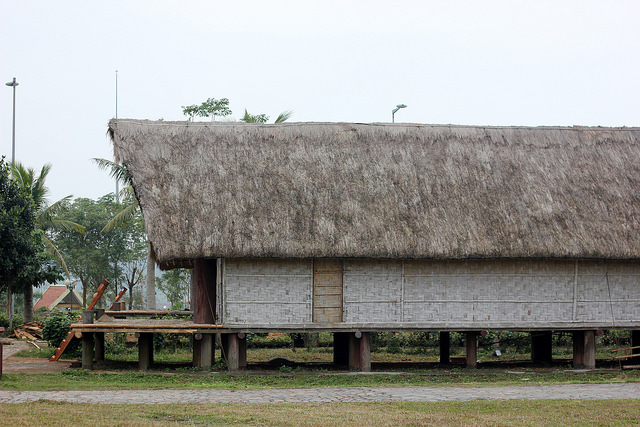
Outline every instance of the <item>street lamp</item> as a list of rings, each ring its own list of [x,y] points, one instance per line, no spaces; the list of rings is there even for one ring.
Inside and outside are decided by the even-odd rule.
[[[399,110],[408,106],[404,104],[398,104],[395,109],[392,110],[392,123],[396,122],[395,121],[395,113]]]
[[[16,80],[15,76],[12,82],[7,82],[6,85],[12,87],[13,87],[13,116],[12,137],[12,163],[15,163],[15,112],[16,88],[19,84]]]
[[[70,311],[73,311],[73,290],[75,287],[75,283],[78,281],[72,281],[68,279],[66,281],[65,279],[65,284],[68,290],[69,290],[70,302]]]
[[[8,86],[13,87],[13,115],[12,138],[12,164],[15,164],[15,110],[16,88],[19,83],[17,83],[15,76],[12,81],[5,84]],[[14,301],[14,296],[11,292],[10,303],[10,311],[9,328],[13,330]]]

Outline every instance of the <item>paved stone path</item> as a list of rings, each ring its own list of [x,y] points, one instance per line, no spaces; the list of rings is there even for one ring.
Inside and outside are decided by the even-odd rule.
[[[196,389],[148,390],[30,391],[0,391],[0,403],[13,403],[32,402],[42,399],[78,403],[119,404],[215,403],[299,403],[306,402],[315,403],[338,402],[397,402],[401,401],[420,402],[520,399],[528,400],[549,399],[640,399],[640,383],[625,383],[621,384],[589,384],[525,386],[473,387],[350,387],[291,389],[245,390]]]

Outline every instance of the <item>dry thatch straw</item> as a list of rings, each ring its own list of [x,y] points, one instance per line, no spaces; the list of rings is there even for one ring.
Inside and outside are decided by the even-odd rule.
[[[171,261],[208,257],[289,257],[428,258],[451,259],[476,258],[589,258],[640,259],[640,128],[544,127],[493,127],[320,123],[260,124],[161,122],[112,119],[109,129],[117,158],[128,168],[144,215],[147,232],[161,266],[172,267]]]

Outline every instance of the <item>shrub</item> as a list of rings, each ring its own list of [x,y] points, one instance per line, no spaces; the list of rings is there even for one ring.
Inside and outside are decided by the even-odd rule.
[[[631,335],[630,331],[626,330],[609,330],[604,332],[600,339],[600,343],[606,346],[627,346],[631,345]]]
[[[0,326],[5,328],[5,330],[7,330],[9,326],[9,317],[3,314],[0,314]],[[14,314],[13,319],[13,325],[14,327],[22,324],[23,322],[22,316],[19,314]]]
[[[50,346],[55,349],[59,346],[62,340],[66,338],[70,330],[70,325],[78,320],[79,312],[60,311],[56,310],[49,317],[44,320],[43,331],[43,339],[49,342]],[[81,354],[81,340],[73,339],[69,344],[65,352],[66,355],[77,357]]]

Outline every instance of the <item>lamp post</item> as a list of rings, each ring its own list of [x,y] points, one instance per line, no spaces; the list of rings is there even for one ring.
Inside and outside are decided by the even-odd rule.
[[[12,87],[13,87],[13,114],[12,137],[12,163],[15,163],[15,114],[16,110],[15,106],[16,98],[16,88],[19,84],[16,80],[15,76],[12,81],[13,82],[7,82],[6,85]]]
[[[399,110],[408,106],[404,104],[398,104],[395,109],[392,110],[392,123],[396,122],[395,121],[395,113]]]
[[[69,290],[70,302],[70,311],[73,311],[73,290],[75,287],[75,285],[76,281],[72,281],[68,279],[65,282],[65,284],[68,290]]]
[[[16,107],[15,109],[16,92],[16,88],[19,84],[14,76],[12,82],[6,82],[7,86],[13,87],[13,114],[12,137],[12,165],[15,164],[15,115]],[[14,297],[12,292],[10,292],[9,301],[10,299],[10,311],[9,328],[13,329],[14,302]]]

